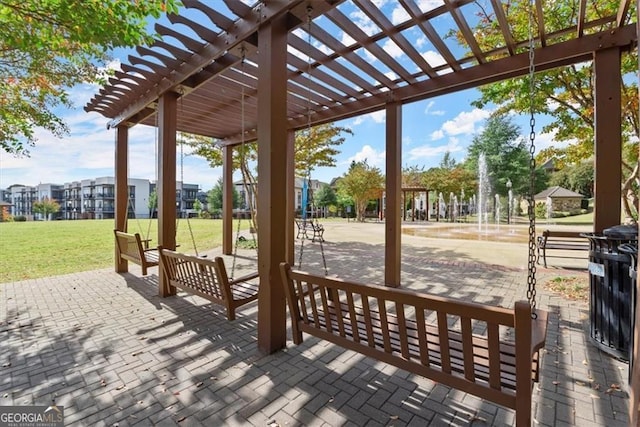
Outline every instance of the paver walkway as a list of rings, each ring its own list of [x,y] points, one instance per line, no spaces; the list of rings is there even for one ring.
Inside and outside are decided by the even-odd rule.
[[[471,396],[309,337],[298,347],[289,342],[286,350],[265,357],[256,347],[257,304],[237,310],[238,320],[227,322],[223,309],[197,297],[184,294],[164,299],[157,296],[157,270],[143,278],[135,265],[129,273],[120,275],[106,269],[0,285],[0,405],[64,405],[67,425],[164,425],[247,426],[348,425],[352,426],[403,425],[513,425],[513,412]],[[538,306],[551,312],[541,378],[533,393],[535,426],[627,426],[627,366],[590,345],[587,304],[565,299],[538,286]],[[478,245],[403,235],[402,286],[431,293],[509,307],[526,294],[526,245],[485,243]],[[381,224],[329,224],[323,249],[330,274],[361,280],[380,281],[382,274]],[[322,254],[318,243],[305,242],[303,268],[323,272]],[[586,275],[583,270],[539,269],[539,282],[561,274]],[[238,269],[255,269],[253,259],[238,258]]]

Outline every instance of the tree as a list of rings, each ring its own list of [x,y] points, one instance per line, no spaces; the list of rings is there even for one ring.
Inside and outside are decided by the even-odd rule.
[[[384,177],[380,169],[369,165],[366,160],[361,162],[352,162],[349,171],[342,176],[338,183],[338,193],[344,196],[349,196],[353,199],[356,210],[356,217],[358,221],[364,222],[364,214],[369,200],[379,198],[382,193],[384,186]]]
[[[322,185],[314,195],[314,201],[317,206],[327,208],[325,207],[333,206],[337,205],[337,197],[335,191],[327,184]]]
[[[209,208],[212,212],[218,211],[217,212],[221,211],[223,204],[223,181],[221,177],[217,182],[215,186],[208,192],[207,196],[207,200]],[[232,208],[235,209],[239,207],[240,201],[240,197],[237,190],[234,185],[232,188]]]
[[[200,200],[196,199],[193,204],[193,208],[199,218],[201,215],[201,213],[203,209],[202,202],[201,204]]]
[[[49,219],[50,215],[54,214],[60,211],[60,206],[58,202],[52,199],[45,197],[39,201],[35,201],[32,206],[33,212],[42,215],[45,220]]]
[[[550,179],[550,184],[556,186],[560,186],[571,190],[581,194],[588,198],[593,197],[594,169],[593,160],[587,160],[575,165],[567,165],[562,169],[553,173]]]
[[[467,169],[477,173],[478,169],[478,160],[481,153],[485,156],[490,187],[494,193],[506,195],[508,191],[506,183],[511,180],[513,192],[521,195],[529,193],[530,163],[530,155],[525,145],[525,140],[520,137],[521,133],[520,128],[514,124],[509,116],[500,114],[494,114],[486,120],[484,131],[474,137],[469,149],[466,164]],[[536,192],[546,187],[546,181],[536,181]],[[538,173],[542,180],[543,174]]]
[[[28,154],[28,147],[35,144],[35,128],[40,127],[59,137],[69,132],[67,126],[53,111],[59,106],[70,107],[72,103],[67,90],[78,83],[103,81],[97,71],[109,61],[109,52],[114,49],[150,43],[154,38],[147,33],[147,17],[159,18],[162,12],[178,12],[177,0],[148,0],[142,1],[120,0],[88,1],[80,2],[76,0],[0,0],[0,52],[0,148],[15,155]]]
[[[594,152],[594,76],[593,61],[537,73],[535,77],[535,93],[529,94],[529,76],[494,83],[480,88],[481,98],[473,104],[479,108],[490,103],[498,105],[498,113],[514,112],[527,114],[531,107],[536,114],[546,114],[554,119],[542,128],[542,132],[553,133],[556,141],[571,142],[566,148],[551,147],[539,153],[538,159],[542,161],[552,157],[558,166],[565,164],[577,164],[591,157]],[[640,164],[638,160],[638,141],[640,137],[640,127],[638,113],[638,94],[637,79],[622,80],[622,129],[624,158],[622,162],[623,176],[622,189],[623,209],[628,218],[633,217],[637,208],[637,192],[633,190],[640,184]],[[497,20],[489,10],[480,8],[480,15],[474,32],[482,50],[486,51],[492,49],[503,35]],[[574,21],[578,13],[575,2],[553,2],[546,5],[554,10],[547,14],[550,20],[544,24],[549,28],[565,28]],[[508,16],[511,29],[518,40],[525,39],[528,33],[528,1],[509,3]],[[594,21],[603,16],[616,12],[620,2],[613,0],[602,0],[594,8],[585,8],[586,20]],[[637,49],[622,53],[621,70],[623,75],[636,74],[638,66]],[[463,41],[463,34],[457,33],[458,39]]]
[[[153,218],[158,206],[158,195],[156,190],[155,190],[150,193],[148,202],[149,216],[151,218]]]

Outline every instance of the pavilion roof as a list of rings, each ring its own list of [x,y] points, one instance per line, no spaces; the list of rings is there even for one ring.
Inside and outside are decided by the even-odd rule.
[[[156,126],[157,97],[171,91],[179,93],[177,130],[216,138],[222,145],[255,139],[257,118],[257,82],[258,28],[262,23],[286,15],[289,27],[287,115],[290,129],[300,129],[312,124],[326,123],[380,110],[390,101],[408,103],[529,73],[529,37],[513,26],[509,19],[518,5],[529,5],[531,1],[479,0],[399,0],[391,2],[364,0],[261,0],[251,4],[238,0],[210,1],[182,0],[185,6],[179,15],[167,16],[172,25],[156,24],[156,31],[163,37],[149,47],[140,47],[84,108],[88,111],[95,111],[111,119],[109,126],[144,124]],[[533,0],[532,6],[535,69],[539,71],[592,59],[593,51],[611,46],[632,46],[637,38],[631,0]],[[482,45],[473,32],[481,13],[487,15],[501,31],[500,40],[489,49]],[[567,27],[558,28],[553,15],[562,1],[574,8],[574,18]],[[616,5],[609,13],[602,15],[603,3]]]

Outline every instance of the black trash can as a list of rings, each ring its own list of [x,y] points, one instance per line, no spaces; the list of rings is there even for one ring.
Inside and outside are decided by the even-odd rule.
[[[620,245],[627,243],[637,243],[638,232],[636,226],[619,225],[604,230],[602,234],[588,233],[583,234],[590,242],[589,262],[590,290],[590,335],[593,342],[602,350],[624,361],[628,361],[631,348],[633,310],[635,298],[635,287],[629,275],[629,270],[631,263],[630,256],[619,249]]]

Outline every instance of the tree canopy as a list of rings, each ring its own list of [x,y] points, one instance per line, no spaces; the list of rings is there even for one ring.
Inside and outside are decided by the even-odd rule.
[[[381,196],[384,186],[384,177],[380,169],[370,165],[365,161],[359,162],[353,162],[350,167],[349,171],[342,176],[338,181],[338,194],[344,197],[351,197],[355,205],[356,211],[356,217],[358,221],[364,221],[364,214],[369,200],[377,198]]]
[[[101,81],[99,70],[110,60],[109,54],[113,49],[151,43],[154,37],[147,32],[147,18],[158,18],[162,12],[178,12],[178,0],[148,0],[142,1],[120,0],[86,1],[68,0],[0,0],[0,117],[0,147],[7,152],[19,155],[28,154],[28,148],[36,143],[35,128],[42,128],[57,136],[68,134],[68,128],[64,122],[54,111],[57,107],[72,107],[68,89],[79,83]]]
[[[60,205],[56,200],[46,197],[38,201],[34,201],[32,207],[32,212],[42,215],[44,220],[49,220],[51,214],[54,214],[60,211]]]
[[[467,166],[472,171],[478,171],[478,158],[482,152],[485,156],[488,176],[492,192],[503,195],[508,194],[507,183],[510,179],[515,194],[526,195],[529,190],[530,168],[530,155],[527,149],[525,141],[521,136],[521,131],[508,115],[494,114],[486,120],[485,129],[475,136],[469,148]],[[546,186],[546,182],[536,182],[538,191]]]

